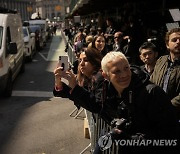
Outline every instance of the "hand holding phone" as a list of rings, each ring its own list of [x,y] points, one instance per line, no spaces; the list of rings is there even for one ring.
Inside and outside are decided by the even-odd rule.
[[[63,69],[61,70],[66,71],[69,69],[68,56],[66,55],[64,56],[59,56],[59,66],[63,67]]]

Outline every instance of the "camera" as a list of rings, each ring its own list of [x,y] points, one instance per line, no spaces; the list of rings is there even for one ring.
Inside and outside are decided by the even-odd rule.
[[[131,118],[130,111],[128,107],[123,100],[119,105],[117,111],[118,115],[117,118],[113,118],[115,119],[111,122],[111,126],[114,128],[115,128],[125,131],[129,129],[131,125]]]
[[[120,130],[126,130],[128,128],[129,124],[128,120],[123,118],[119,118],[121,119],[114,119],[111,123],[112,127],[116,128]]]

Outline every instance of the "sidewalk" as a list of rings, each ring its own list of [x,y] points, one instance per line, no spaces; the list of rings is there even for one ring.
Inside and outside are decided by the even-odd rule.
[[[57,154],[66,154],[70,153],[75,154],[89,154],[90,152],[90,148],[87,148],[90,142],[90,140],[85,138],[84,135],[84,121],[81,117],[85,117],[85,113],[83,111],[76,120],[76,118],[72,116],[71,118],[70,113],[68,108],[68,110],[64,111],[60,109],[59,113],[60,112],[64,112],[65,114],[62,115],[64,120],[60,122],[63,123],[63,121],[68,121],[70,120],[71,122],[67,124],[64,123],[62,127],[64,133],[62,134],[60,138],[61,140],[61,147],[62,151],[61,152],[57,152]],[[53,36],[51,44],[49,50],[47,60],[50,61],[58,61],[59,54],[60,55],[67,55],[67,53],[65,51],[66,44],[64,39],[66,39],[67,38],[63,37],[60,30],[58,31],[57,29],[56,36]],[[56,98],[56,96],[53,100],[61,104],[63,103],[61,102],[63,99],[64,106],[71,106],[70,108],[73,112],[72,108],[76,109],[72,102],[70,105],[69,99]],[[67,81],[63,79],[64,83],[65,82]],[[66,143],[68,140],[68,144]],[[71,134],[73,133],[74,135]]]
[[[61,31],[59,30],[58,29],[55,36],[53,36],[52,40],[48,54],[47,60],[50,61],[58,61],[58,57],[61,55],[66,55],[67,53],[63,50],[65,50],[65,46],[66,46],[65,42],[62,37],[61,35]]]

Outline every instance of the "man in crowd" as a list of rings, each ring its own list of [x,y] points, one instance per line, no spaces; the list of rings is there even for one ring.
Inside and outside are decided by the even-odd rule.
[[[116,31],[115,23],[113,19],[114,18],[107,18],[106,21],[107,26],[104,36],[106,39],[106,40],[108,51],[112,51],[113,45],[114,42],[113,37]]]
[[[150,75],[151,75],[153,71],[157,60],[158,54],[156,47],[153,43],[149,42],[146,42],[142,44],[139,49],[140,55],[140,57],[141,61],[145,64],[141,66],[142,69]]]
[[[114,38],[113,51],[121,51],[122,53],[122,47],[123,33],[119,31],[114,34]]]
[[[168,95],[171,100],[171,103],[178,109],[179,115],[179,120],[180,118],[180,28],[174,28],[166,33],[165,39],[165,43],[168,51],[169,51],[169,55],[165,55],[159,58],[156,63],[154,70],[154,71],[151,76],[150,80],[154,83],[158,85],[163,88],[163,89]]]

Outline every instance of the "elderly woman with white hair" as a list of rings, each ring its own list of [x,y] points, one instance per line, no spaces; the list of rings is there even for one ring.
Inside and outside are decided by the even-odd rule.
[[[117,119],[121,120],[124,119],[125,124],[113,130],[113,136],[117,139],[146,139],[152,140],[163,139],[167,140],[172,139],[177,139],[177,118],[175,110],[172,105],[170,101],[164,91],[159,87],[149,81],[149,78],[146,73],[142,71],[139,67],[130,67],[127,59],[123,53],[119,52],[108,52],[103,58],[101,62],[102,74],[106,80],[105,80],[104,84],[103,89],[99,89],[98,95],[93,93],[88,93],[77,87],[74,87],[71,92],[71,96],[77,101],[79,105],[91,111],[91,112],[98,113],[109,125],[116,126],[116,121]],[[121,152],[125,151],[127,153],[141,152],[144,153],[154,150],[154,146],[153,149],[150,144],[148,147],[141,147],[137,146],[131,147],[123,147],[119,148]],[[155,150],[156,151],[160,152],[165,149],[161,147]]]

